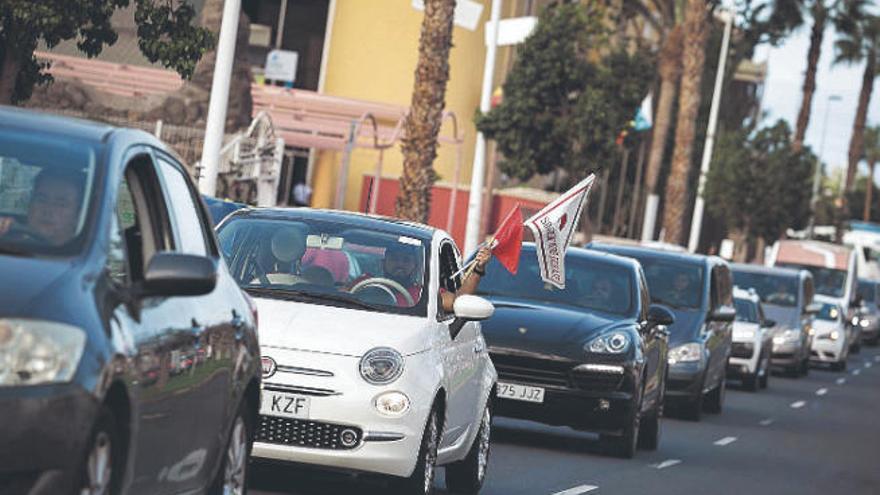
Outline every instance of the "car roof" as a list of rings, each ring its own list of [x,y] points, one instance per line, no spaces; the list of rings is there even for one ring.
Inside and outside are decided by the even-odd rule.
[[[587,260],[599,260],[614,265],[636,270],[641,266],[638,261],[630,257],[621,256],[615,253],[605,252],[570,246],[566,252],[566,257],[570,256],[575,258]],[[523,242],[523,251],[533,252],[536,248],[535,242]]]
[[[592,242],[585,246],[589,249],[599,250],[627,257],[638,257],[642,256],[660,259],[674,260],[682,263],[702,266],[715,261],[723,262],[722,258],[697,254],[640,246],[630,246]]]
[[[836,307],[840,308],[840,299],[820,294],[816,294],[814,297],[814,302],[818,302],[824,304],[834,305]]]
[[[843,270],[847,270],[853,250],[849,247],[841,245],[811,240],[783,240],[776,243],[776,263],[789,263],[823,267]]]
[[[76,118],[53,115],[48,113],[4,106],[0,106],[0,129],[20,131],[84,141],[105,142],[107,138],[115,128],[109,125]]]
[[[776,267],[769,267],[761,265],[738,263],[731,263],[730,265],[732,272],[740,272],[757,273],[775,276],[797,278],[805,274],[810,274],[807,271],[794,268]]]
[[[395,232],[401,235],[418,239],[429,242],[438,230],[426,225],[394,218],[347,211],[325,209],[273,207],[269,208],[247,208],[238,210],[230,214],[226,222],[241,217],[272,220],[307,220],[346,223],[359,228],[372,229]]]

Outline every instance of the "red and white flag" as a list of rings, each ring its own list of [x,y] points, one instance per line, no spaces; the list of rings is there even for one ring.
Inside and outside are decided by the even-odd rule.
[[[561,289],[565,289],[565,279],[564,256],[579,222],[580,216],[586,204],[592,186],[596,175],[592,174],[563,194],[525,222],[534,235],[541,276],[544,281]]]
[[[522,215],[519,204],[516,204],[501,223],[493,237],[491,245],[492,253],[495,257],[511,274],[516,275],[518,268],[522,243],[523,227],[523,222]]]

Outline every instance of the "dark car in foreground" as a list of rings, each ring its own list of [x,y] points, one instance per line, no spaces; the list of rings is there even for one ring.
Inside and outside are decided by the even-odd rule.
[[[858,312],[858,323],[861,330],[861,341],[869,345],[876,346],[880,337],[880,282],[866,279],[859,279],[857,293],[859,299],[861,303]]]
[[[651,301],[670,308],[676,320],[669,328],[669,377],[667,383],[667,404],[676,406],[688,418],[698,420],[704,408],[709,412],[718,413],[722,410],[726,386],[726,375],[732,344],[732,323],[736,315],[732,294],[732,281],[728,265],[722,258],[658,250],[640,246],[621,246],[608,244],[590,243],[590,248],[636,259],[642,266],[649,286]]]
[[[772,337],[772,348],[771,363],[775,368],[784,370],[794,376],[802,376],[808,373],[812,342],[812,321],[820,306],[812,304],[814,295],[813,278],[809,271],[789,268],[781,268],[747,264],[732,264],[734,283],[741,288],[754,290],[761,300],[764,311],[769,318],[775,320],[776,326],[771,329]]]
[[[495,315],[482,325],[490,353],[499,375],[497,390],[497,414],[599,432],[609,448],[622,457],[633,457],[637,445],[656,450],[659,439],[666,376],[667,336],[665,325],[672,323],[672,314],[663,308],[650,306],[646,282],[637,261],[572,247],[568,250],[565,261],[566,287],[561,290],[543,283],[539,274],[534,244],[524,244],[518,274],[512,275],[494,259],[488,267],[478,291],[495,305]]]
[[[185,169],[160,142],[146,133],[0,107],[0,281],[0,419],[0,491],[4,494],[73,494],[242,493],[260,387],[259,355],[253,308],[229,274],[220,254],[205,210]]]

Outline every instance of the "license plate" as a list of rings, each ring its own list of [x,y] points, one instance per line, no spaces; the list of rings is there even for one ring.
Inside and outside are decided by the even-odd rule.
[[[538,387],[506,383],[498,383],[497,390],[497,396],[501,398],[538,403],[543,403],[545,390],[544,388]]]
[[[291,418],[302,419],[309,419],[310,397],[287,393],[263,390],[261,403],[260,414],[265,415]]]

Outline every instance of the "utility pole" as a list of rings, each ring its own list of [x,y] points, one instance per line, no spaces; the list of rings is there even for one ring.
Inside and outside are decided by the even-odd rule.
[[[201,173],[199,179],[199,189],[202,194],[211,196],[215,195],[221,148],[224,135],[231,77],[233,65],[240,12],[241,0],[225,0],[215,62],[205,133],[201,162]]]
[[[484,184],[486,153],[486,142],[484,134],[478,131],[476,142],[469,195],[464,252],[466,256],[475,251],[480,241],[479,236],[481,219],[482,195]],[[480,105],[480,112],[485,113],[490,110],[491,99],[501,10],[501,0],[492,0],[490,22],[486,27],[492,30],[488,45],[484,67]]]
[[[726,9],[721,12],[725,24],[714,88],[709,118],[706,140],[704,145],[699,182],[691,225],[688,247],[688,251],[692,253],[696,251],[699,242],[704,210],[704,200],[702,196],[705,188],[706,177],[710,166],[713,150],[723,83],[728,53],[729,41],[733,20],[733,13]]]

